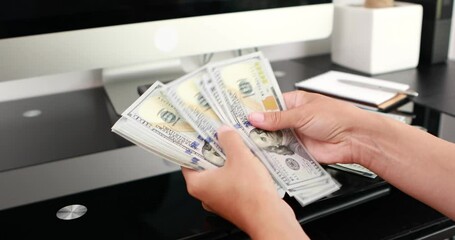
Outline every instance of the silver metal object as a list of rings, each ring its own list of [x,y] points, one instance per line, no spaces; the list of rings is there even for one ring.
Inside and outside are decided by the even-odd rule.
[[[402,90],[394,88],[382,86],[374,84],[367,83],[350,80],[344,79],[338,79],[338,81],[342,83],[347,84],[354,86],[377,90],[388,92],[396,93],[400,93],[415,97],[419,96],[417,95],[419,94],[415,91],[411,90]]]
[[[57,217],[58,218],[62,220],[71,220],[76,219],[81,217],[87,212],[87,208],[85,206],[77,204],[73,205],[69,205],[64,207],[57,211],[56,215]]]

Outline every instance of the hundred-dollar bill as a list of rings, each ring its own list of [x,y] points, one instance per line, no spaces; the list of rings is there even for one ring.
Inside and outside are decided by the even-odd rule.
[[[330,194],[340,189],[340,184],[335,182],[332,180],[333,183],[325,185],[318,187],[307,189],[309,190],[302,191],[298,194],[293,197],[298,201],[301,206],[305,206]]]
[[[295,136],[292,130],[284,130],[271,132],[256,128],[249,123],[247,116],[253,112],[261,112],[284,111],[286,107],[279,88],[268,61],[259,53],[255,53],[231,60],[207,66],[209,73],[214,82],[216,92],[221,96],[221,103],[227,110],[227,115],[230,115],[229,122],[234,128],[239,129],[244,138],[253,143],[256,147],[253,151],[259,150],[266,157],[261,159],[279,184],[287,190],[298,188],[330,177],[328,173],[311,157],[303,146]]]
[[[208,154],[203,157],[207,160],[218,166],[224,165],[225,156],[217,140],[217,130],[222,124],[221,120],[213,110],[206,99],[202,94],[197,85],[197,81],[203,78],[207,73],[205,68],[201,68],[174,81],[169,84],[164,88],[164,92],[170,102],[176,108],[179,113],[204,139],[209,145],[203,146],[209,150],[214,149],[214,151],[208,151],[211,155]]]
[[[144,135],[144,126],[140,125],[133,121],[122,116],[114,125],[112,128],[112,131],[147,151],[151,152],[160,157],[183,167],[190,168],[196,170],[204,170],[207,168],[213,168],[208,164],[205,169],[204,167],[200,165],[204,165],[204,162],[200,162],[198,159],[194,158],[187,154],[179,154],[178,149],[172,148],[172,145],[164,145],[159,143],[161,142],[157,139],[154,139]]]
[[[218,116],[223,123],[228,122],[230,121],[229,116],[227,114],[228,109],[224,106],[222,105],[221,98],[222,100],[221,94],[223,93],[218,92],[214,82],[211,77],[207,74],[202,77],[203,78],[196,79],[196,83],[201,93],[205,98],[206,99],[213,110]]]
[[[339,163],[335,164],[329,165],[330,167],[341,170],[353,173],[367,177],[372,178],[376,178],[377,176],[375,173],[359,164],[344,164]]]
[[[166,144],[171,145],[180,153],[189,155],[205,169],[213,167],[217,165],[204,158],[208,153],[204,145],[208,144],[177,112],[175,108],[170,103],[162,92],[163,83],[156,82],[122,114],[122,116],[138,123],[145,127],[143,135],[149,136],[157,141],[161,141],[161,144]]]
[[[320,181],[314,182],[310,184],[305,185],[300,187],[288,190],[287,193],[292,197],[299,194],[304,193],[308,191],[317,191],[317,189],[324,189],[328,187],[329,186],[338,186],[339,188],[339,184],[335,183],[332,179],[328,178]]]

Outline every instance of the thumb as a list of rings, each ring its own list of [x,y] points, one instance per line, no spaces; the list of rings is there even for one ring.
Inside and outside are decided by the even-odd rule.
[[[257,112],[251,113],[248,117],[249,122],[256,127],[269,131],[273,131],[290,128],[297,128],[304,120],[304,114],[302,114],[302,109],[297,108],[293,108],[288,110],[276,112]]]

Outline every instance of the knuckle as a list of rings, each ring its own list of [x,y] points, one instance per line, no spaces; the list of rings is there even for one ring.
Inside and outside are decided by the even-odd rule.
[[[280,124],[282,120],[282,116],[281,112],[274,112],[267,114],[269,122],[272,124],[272,129],[270,130],[276,130],[276,127]]]

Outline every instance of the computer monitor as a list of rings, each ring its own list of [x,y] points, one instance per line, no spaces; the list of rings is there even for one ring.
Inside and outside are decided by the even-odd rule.
[[[31,82],[40,84],[52,78],[52,83],[78,81],[71,73],[84,73],[84,78],[87,72],[98,72],[103,68],[103,77],[118,86],[131,84],[126,88],[116,88],[122,97],[133,95],[133,100],[119,102],[128,105],[138,97],[137,90],[137,78],[149,79],[150,74],[161,80],[169,80],[171,75],[182,74],[182,62],[196,58],[191,56],[227,51],[325,38],[330,34],[332,23],[332,5],[329,0],[236,0],[88,0],[68,1],[46,0],[13,0],[0,2],[0,87],[19,83],[20,87],[14,89],[12,94],[20,95],[19,91],[29,91]],[[172,166],[135,147],[131,147],[81,155],[72,154],[74,147],[70,147],[71,151],[58,154],[54,147],[43,144],[45,149],[37,148],[34,152],[18,143],[16,148],[29,154],[48,150],[53,156],[36,161],[38,157],[33,157],[34,163],[23,161],[15,165],[15,170],[0,172],[0,191],[5,197],[0,199],[0,210],[29,203],[164,173],[171,170],[178,170],[177,166]],[[30,139],[50,138],[39,124],[50,119],[46,124],[50,125],[61,118],[52,119],[57,115],[67,119],[66,112],[59,112],[48,102],[49,96],[32,100],[39,107],[43,104],[49,104],[43,111],[42,120],[35,121],[27,119],[28,127],[44,133]],[[5,114],[1,120],[16,126],[21,123],[9,112],[11,104],[2,104]],[[54,95],[49,99],[71,96],[74,92]],[[98,104],[105,101],[87,98],[87,104]],[[68,138],[62,132],[53,142]],[[80,144],[79,148],[101,140],[94,139],[86,144]],[[116,109],[118,114],[122,111],[122,105]],[[42,89],[55,87],[43,85]],[[61,132],[66,130],[57,131],[52,125],[52,131]],[[14,127],[10,135],[14,136]],[[64,140],[62,144],[72,142]],[[38,92],[43,89],[32,90]]]
[[[109,94],[132,95],[118,101],[111,98],[117,112],[121,113],[137,95],[135,86],[123,90],[125,79],[140,78],[147,80],[144,74],[155,74],[159,80],[168,80],[182,73],[181,62],[183,57],[241,49],[325,38],[330,35],[332,24],[332,7],[331,0],[270,0],[262,1],[246,0],[242,1],[222,0],[138,0],[134,1],[116,0],[102,0],[94,1],[84,0],[65,2],[54,0],[18,0],[2,3],[0,9],[0,82],[5,81],[60,73],[98,69],[105,69],[104,79],[111,83],[106,85]]]

